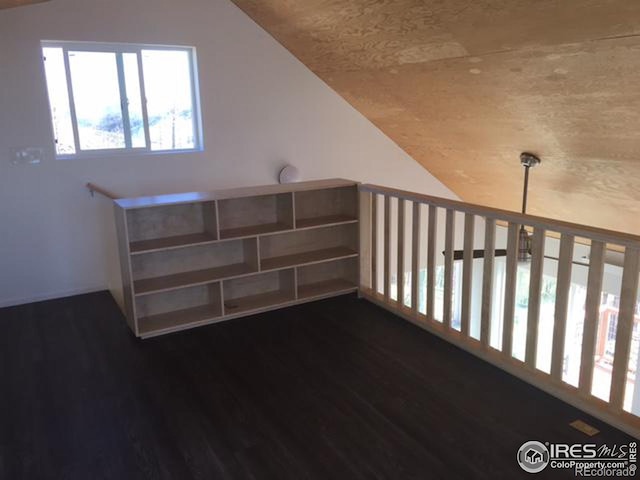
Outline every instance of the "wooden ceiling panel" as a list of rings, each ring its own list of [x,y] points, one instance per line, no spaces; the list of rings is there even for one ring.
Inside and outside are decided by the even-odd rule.
[[[236,3],[295,54],[300,53],[313,67],[314,71],[345,71],[363,68],[377,68],[391,65],[422,62],[469,55],[480,55],[535,45],[552,45],[640,33],[640,26],[637,21],[640,5],[626,0],[577,0],[570,2],[559,0],[447,0],[434,1],[414,0],[293,1],[289,0],[235,0]]]
[[[50,0],[0,0],[0,9],[5,9],[34,4],[41,3],[45,2]]]
[[[438,1],[392,0],[323,1],[317,0],[234,0],[245,11],[372,122],[464,200],[517,211],[520,205],[522,174],[518,153],[527,149],[541,155],[544,164],[531,173],[530,213],[640,234],[640,115],[640,3],[623,0],[442,0]]]

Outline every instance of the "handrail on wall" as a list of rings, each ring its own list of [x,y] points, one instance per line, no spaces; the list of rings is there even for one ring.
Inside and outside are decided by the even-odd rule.
[[[114,200],[119,198],[118,196],[107,190],[90,182],[86,183],[86,187],[89,191],[92,197],[93,197],[95,193],[98,193],[104,196],[109,199]]]

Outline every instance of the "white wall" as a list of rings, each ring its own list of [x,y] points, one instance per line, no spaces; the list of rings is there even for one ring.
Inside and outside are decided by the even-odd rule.
[[[112,234],[110,205],[106,201],[90,198],[82,185],[90,180],[123,196],[212,189],[275,182],[275,172],[285,161],[299,166],[304,179],[343,177],[454,198],[453,194],[415,162],[227,0],[55,0],[45,4],[0,11],[0,306],[106,288],[109,263],[105,255],[106,238]],[[205,146],[205,153],[193,154],[55,161],[39,44],[42,39],[57,40],[131,42],[194,45],[198,51]],[[47,157],[40,165],[11,165],[9,149],[26,146],[46,147]]]

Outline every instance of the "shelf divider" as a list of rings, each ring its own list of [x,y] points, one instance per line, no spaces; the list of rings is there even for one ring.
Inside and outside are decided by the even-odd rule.
[[[354,223],[358,222],[358,218],[348,215],[328,215],[319,217],[305,218],[296,220],[296,230],[301,229],[335,225],[349,223]]]
[[[357,251],[347,247],[334,247],[329,248],[294,254],[268,258],[261,259],[261,270],[265,271],[291,267],[327,261],[350,257],[354,257],[358,255]]]
[[[258,271],[254,267],[247,263],[239,263],[235,264],[175,274],[138,280],[134,281],[134,291],[136,296],[165,291],[213,282],[220,280],[248,274]]]

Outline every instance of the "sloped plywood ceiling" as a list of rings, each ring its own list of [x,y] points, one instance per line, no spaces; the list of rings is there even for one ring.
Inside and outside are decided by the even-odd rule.
[[[28,5],[45,2],[50,0],[0,0],[0,9],[4,9]]]
[[[366,0],[344,1],[299,0],[233,0],[243,10],[434,175],[466,201],[515,210],[520,206],[523,173],[518,154],[526,150],[540,154],[544,164],[532,171],[529,213],[640,234],[640,1],[620,0]]]

